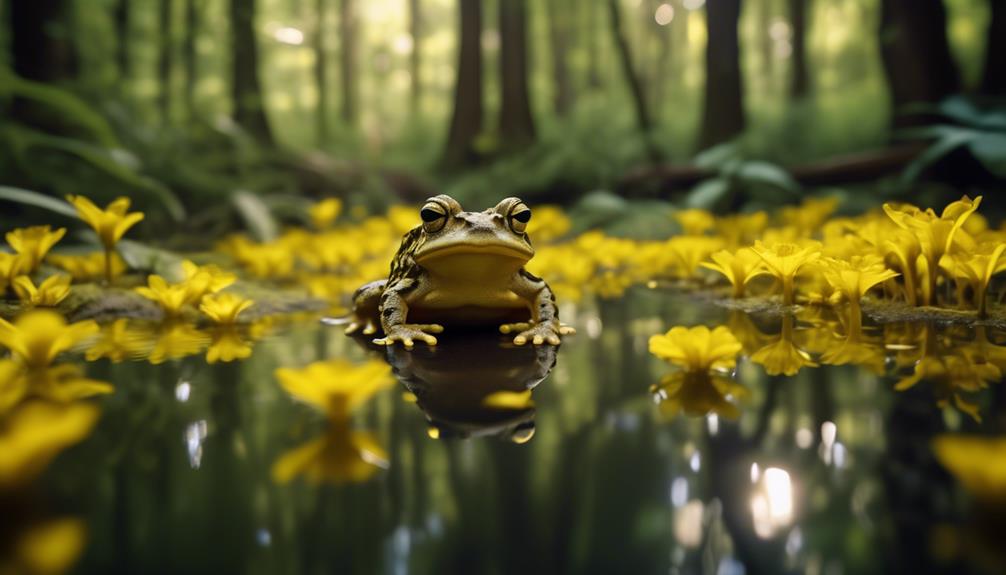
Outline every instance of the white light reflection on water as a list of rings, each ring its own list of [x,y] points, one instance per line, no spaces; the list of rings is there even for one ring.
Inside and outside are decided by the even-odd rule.
[[[200,420],[189,425],[186,429],[184,437],[190,465],[194,469],[199,469],[203,453],[202,444],[207,435],[208,429],[206,420]]]
[[[687,503],[689,493],[688,480],[684,477],[678,477],[673,480],[670,491],[671,497],[671,502],[674,507],[681,507]]]
[[[755,533],[762,538],[771,538],[782,529],[790,525],[793,519],[793,489],[790,474],[784,470],[773,466],[765,469],[755,486],[751,500],[751,508]]]
[[[191,383],[184,381],[180,381],[177,385],[175,389],[175,396],[178,402],[187,402],[190,396],[191,392]]]
[[[684,547],[689,548],[696,548],[701,544],[703,537],[703,529],[704,507],[703,503],[699,500],[692,500],[687,502],[684,506],[675,511],[673,526],[675,539]]]

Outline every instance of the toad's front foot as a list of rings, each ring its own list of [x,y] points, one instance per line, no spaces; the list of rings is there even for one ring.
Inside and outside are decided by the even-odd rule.
[[[530,341],[535,345],[546,343],[556,346],[561,343],[561,336],[575,334],[575,329],[569,326],[563,325],[556,320],[539,323],[529,323],[505,324],[499,327],[502,333],[509,333],[513,331],[519,331],[518,335],[513,338],[513,344],[522,345]]]
[[[437,345],[437,338],[430,334],[442,333],[443,327],[438,324],[400,324],[389,328],[386,332],[385,337],[372,340],[376,344],[390,346],[399,340],[408,349],[412,348],[414,344],[414,340],[420,340],[431,346]]]

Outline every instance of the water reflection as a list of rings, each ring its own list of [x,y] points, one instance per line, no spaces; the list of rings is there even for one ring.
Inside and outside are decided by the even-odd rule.
[[[525,443],[533,437],[535,430],[535,409],[530,392],[547,377],[556,364],[557,350],[556,346],[516,346],[493,333],[471,333],[456,337],[443,338],[436,348],[407,351],[396,346],[387,348],[387,359],[396,377],[414,397],[416,406],[424,413],[429,425],[429,435],[438,439],[495,436],[507,438],[516,443]]]

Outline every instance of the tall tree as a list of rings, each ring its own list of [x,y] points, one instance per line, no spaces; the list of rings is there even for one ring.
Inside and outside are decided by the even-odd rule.
[[[624,78],[628,86],[632,100],[637,126],[646,141],[648,154],[651,160],[656,161],[660,158],[659,152],[652,140],[653,123],[641,81],[635,69],[629,43],[623,29],[619,0],[608,0],[609,17],[611,30],[620,60]]]
[[[414,113],[420,108],[422,96],[421,59],[421,51],[423,28],[423,23],[420,0],[407,0],[409,8],[409,31],[412,42],[412,46],[410,54],[410,89],[411,103]]]
[[[15,73],[24,78],[41,82],[56,82],[73,78],[78,74],[79,58],[70,30],[69,2],[65,0],[18,0],[8,3],[10,11],[11,53]]]
[[[185,9],[185,24],[183,48],[183,60],[185,76],[185,105],[190,117],[194,117],[196,113],[195,97],[198,78],[198,65],[197,42],[201,27],[201,21],[199,7],[196,0],[186,0]]]
[[[273,142],[272,133],[265,113],[262,88],[259,73],[258,49],[255,33],[256,0],[231,0],[229,5],[231,25],[232,84],[233,116],[236,123],[240,125],[261,143],[269,144]]]
[[[987,37],[985,58],[981,89],[982,94],[994,96],[1006,96],[1006,0],[989,0],[991,14]]]
[[[317,92],[317,116],[316,120],[317,132],[316,136],[318,145],[323,146],[328,143],[329,131],[328,102],[328,90],[327,73],[328,61],[324,39],[326,37],[324,24],[326,20],[328,0],[316,0],[315,26],[313,43],[315,54],[314,74]]]
[[[792,64],[790,90],[791,96],[797,99],[805,97],[810,91],[806,44],[807,17],[809,0],[789,0],[790,14],[792,29]]]
[[[343,121],[348,124],[355,124],[357,113],[356,57],[356,43],[357,25],[355,11],[355,2],[351,0],[341,0],[340,9],[340,32],[341,44],[340,59],[342,100],[341,105],[341,113]]]
[[[571,38],[569,20],[569,16],[572,11],[564,0],[547,0],[546,5],[548,13],[550,43],[554,81],[553,106],[556,114],[560,117],[564,117],[568,114],[574,103],[574,94],[569,65],[569,58]]]
[[[443,167],[456,167],[479,158],[474,144],[482,129],[483,115],[482,64],[481,44],[482,22],[482,11],[481,0],[459,0],[460,39],[458,51],[457,78],[454,93],[453,111],[442,161]]]
[[[936,102],[960,90],[960,75],[951,54],[946,33],[946,13],[942,0],[882,0],[880,32],[881,54],[895,111],[895,125],[904,125],[918,120],[896,113],[907,104],[915,102]]]
[[[116,34],[116,58],[117,71],[120,79],[128,79],[132,77],[132,54],[130,48],[132,9],[131,0],[117,0],[113,10],[113,18]]]
[[[159,90],[158,105],[162,120],[166,122],[170,121],[172,86],[173,54],[173,0],[159,0],[159,37],[158,68]]]
[[[745,118],[739,56],[738,26],[740,14],[740,0],[717,0],[706,3],[707,29],[706,66],[706,79],[702,125],[698,147],[704,149],[728,141],[742,132],[745,127]]]
[[[499,118],[499,135],[503,149],[520,147],[535,141],[535,130],[528,92],[528,56],[526,22],[526,0],[502,0],[498,2],[499,8],[501,106]]]

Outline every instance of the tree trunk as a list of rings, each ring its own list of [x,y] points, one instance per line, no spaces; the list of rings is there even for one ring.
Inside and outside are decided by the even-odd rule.
[[[231,45],[233,74],[232,87],[233,111],[234,121],[245,129],[250,135],[262,144],[272,144],[273,139],[264,108],[263,96],[259,74],[258,51],[254,25],[256,10],[255,0],[230,0],[230,15],[232,32]]]
[[[10,12],[11,53],[14,72],[24,78],[40,82],[57,82],[74,78],[79,70],[79,58],[70,30],[68,9],[69,3],[63,0],[16,0],[8,3]]]
[[[173,56],[173,20],[172,16],[173,4],[172,0],[159,0],[159,43],[158,66],[159,94],[158,103],[162,121],[166,123],[170,122],[171,108]]]
[[[556,115],[560,117],[566,117],[573,106],[574,94],[570,76],[569,63],[570,34],[568,25],[570,12],[569,7],[561,0],[547,0],[546,5],[548,12],[553,70],[555,83],[554,90],[553,104]]]
[[[629,87],[635,114],[637,126],[645,140],[649,157],[654,162],[659,161],[660,155],[651,138],[653,125],[642,84],[634,68],[630,47],[623,31],[619,4],[619,0],[608,0],[610,27],[620,60],[624,78]]]
[[[114,8],[113,18],[116,34],[116,51],[115,56],[118,74],[121,80],[129,80],[132,76],[132,61],[130,48],[131,26],[131,0],[117,0],[116,4]]]
[[[410,95],[413,112],[418,112],[421,106],[422,92],[421,69],[421,49],[423,24],[420,0],[408,0],[409,8],[409,30],[412,41],[412,49],[410,55]]]
[[[500,61],[501,106],[499,120],[499,135],[502,149],[513,149],[525,146],[533,142],[535,138],[535,131],[528,93],[528,79],[526,17],[526,0],[499,0]]]
[[[801,99],[807,96],[810,90],[806,45],[806,39],[808,4],[809,0],[789,0],[792,29],[792,72],[790,88],[790,94],[795,99]]]
[[[890,89],[892,103],[895,113],[894,122],[897,127],[919,122],[917,118],[912,118],[899,114],[907,104],[918,102],[937,102],[960,90],[960,78],[958,70],[950,52],[946,34],[946,12],[941,0],[882,0],[880,34],[881,55]]]
[[[186,0],[185,11],[185,23],[183,53],[185,77],[185,104],[190,118],[194,118],[196,114],[195,96],[198,77],[197,41],[200,29],[200,19],[196,0]]]
[[[985,60],[980,93],[991,96],[1006,96],[1006,0],[989,0],[991,15],[987,37]]]
[[[745,128],[745,119],[739,56],[738,23],[740,15],[740,0],[719,0],[706,3],[707,22],[706,79],[702,126],[699,147],[705,149],[730,140],[740,134]]]
[[[317,131],[316,135],[318,146],[325,146],[329,140],[328,90],[327,73],[328,60],[324,40],[326,36],[324,24],[327,16],[327,0],[316,0],[314,40],[315,61],[314,74],[317,92],[317,100],[316,119]]]
[[[356,58],[356,34],[355,5],[353,0],[341,0],[340,9],[340,25],[341,49],[340,58],[342,98],[341,107],[341,115],[344,122],[349,125],[355,124],[357,113],[357,90],[355,74]]]
[[[600,69],[600,49],[599,45],[601,37],[598,24],[597,11],[597,2],[586,2],[581,5],[586,13],[587,19],[586,29],[588,57],[587,66],[587,84],[590,89],[595,90],[600,88],[602,84]]]
[[[452,117],[442,161],[444,167],[455,167],[476,160],[478,155],[474,145],[482,129],[483,110],[481,39],[482,27],[481,0],[459,0],[460,30],[460,41],[458,51],[458,64]]]

